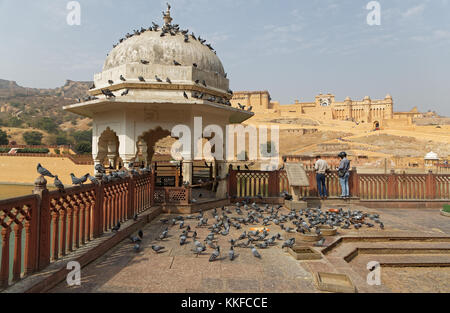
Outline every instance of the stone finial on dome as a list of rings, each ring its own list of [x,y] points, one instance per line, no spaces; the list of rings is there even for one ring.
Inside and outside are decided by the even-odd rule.
[[[167,5],[167,10],[165,13],[163,10],[163,19],[165,24],[167,25],[171,24],[172,20],[173,20],[170,14],[171,6],[168,2]]]

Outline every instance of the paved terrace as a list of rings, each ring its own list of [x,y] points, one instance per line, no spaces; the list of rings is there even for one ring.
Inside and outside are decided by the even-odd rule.
[[[162,242],[155,239],[165,227],[159,220],[172,215],[163,215],[156,218],[144,228],[144,238],[141,252],[135,253],[129,239],[124,240],[95,261],[82,269],[82,286],[68,287],[65,281],[49,291],[54,293],[105,292],[119,293],[128,292],[164,293],[169,292],[175,293],[228,292],[238,293],[257,292],[267,293],[272,292],[319,292],[314,281],[314,272],[321,271],[347,274],[360,292],[450,292],[450,218],[440,215],[438,209],[368,209],[353,205],[350,209],[360,209],[370,213],[379,213],[385,225],[385,230],[364,227],[359,230],[339,230],[338,236],[326,238],[325,247],[343,238],[341,242],[323,250],[324,258],[314,261],[297,261],[281,248],[281,241],[274,247],[263,250],[259,249],[263,259],[256,259],[251,253],[251,249],[235,248],[238,258],[232,262],[227,258],[229,246],[228,240],[238,237],[245,229],[237,230],[232,226],[229,237],[219,236],[223,260],[210,263],[208,259],[212,251],[209,247],[205,254],[197,258],[192,252],[192,237],[187,245],[180,247],[178,242],[181,231],[178,226],[169,227],[170,238]],[[369,260],[379,261],[382,265],[382,286],[368,287],[365,276],[369,273],[365,266]],[[382,254],[361,250],[363,247],[400,249],[411,249],[413,255],[397,252]],[[406,237],[436,238],[427,240],[384,240],[377,237],[393,238]],[[164,252],[157,255],[150,248],[154,243],[165,247]],[[361,249],[358,255],[348,262],[342,259],[357,248]],[[197,231],[201,242],[210,230],[200,227]],[[282,233],[281,229],[272,223],[269,227],[271,234]],[[427,252],[420,252],[420,248],[442,249],[439,253]],[[198,220],[189,220],[185,223],[195,229]],[[208,211],[209,226],[212,220]],[[414,262],[421,262],[421,266],[417,267]],[[432,265],[436,263],[444,266]],[[429,267],[422,266],[428,263]]]

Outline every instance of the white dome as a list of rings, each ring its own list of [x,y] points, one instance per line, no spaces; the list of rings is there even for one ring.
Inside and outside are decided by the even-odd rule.
[[[151,31],[147,30],[139,35],[134,35],[133,37],[126,39],[115,47],[109,54],[104,63],[103,71],[111,69],[124,64],[139,63],[143,60],[148,61],[150,65],[154,64],[161,65],[170,65],[174,66],[174,60],[184,66],[193,66],[194,63],[198,65],[198,69],[223,75],[226,75],[223,66],[220,60],[212,50],[189,35],[189,42],[184,42],[184,35],[177,33],[174,37],[168,33],[161,38],[161,31]]]
[[[439,160],[439,158],[437,154],[431,151],[431,153],[430,151],[427,155],[426,153],[425,160]]]

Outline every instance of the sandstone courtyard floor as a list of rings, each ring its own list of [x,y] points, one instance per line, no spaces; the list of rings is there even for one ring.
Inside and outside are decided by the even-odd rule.
[[[170,238],[160,241],[156,239],[166,226],[161,223],[160,218],[172,216],[163,214],[145,227],[142,249],[138,254],[133,251],[133,245],[128,238],[98,259],[81,270],[82,281],[81,286],[68,287],[65,281],[54,288],[49,292],[60,293],[83,292],[130,293],[217,293],[221,292],[230,293],[314,293],[319,292],[314,280],[314,272],[326,272],[347,274],[357,288],[358,292],[450,292],[450,219],[440,215],[438,209],[368,209],[352,205],[351,210],[360,209],[371,214],[379,213],[385,226],[385,231],[377,227],[357,230],[339,230],[335,237],[326,237],[325,247],[341,237],[351,237],[356,239],[343,242],[324,254],[322,260],[310,261],[297,261],[281,248],[281,241],[275,246],[264,250],[259,249],[262,259],[256,259],[252,254],[250,249],[234,248],[238,256],[234,261],[228,260],[229,240],[238,237],[245,229],[237,230],[232,227],[229,236],[218,236],[223,259],[215,262],[208,262],[212,249],[208,248],[205,254],[197,258],[192,252],[192,238],[188,238],[189,243],[181,247],[178,242],[181,231],[177,225],[169,228]],[[368,272],[366,266],[369,261],[378,261],[381,265],[381,286],[368,286],[366,278]],[[344,258],[348,253],[357,249],[363,250],[369,248],[347,263]],[[162,254],[155,254],[150,247],[154,244],[162,245],[166,248]],[[210,231],[206,228],[198,228],[199,241],[203,240]],[[271,234],[283,233],[278,226],[272,224],[268,227]],[[393,249],[387,254],[373,253],[372,248]],[[197,220],[187,220],[185,224],[196,230]],[[210,212],[204,212],[209,218],[209,226],[213,220]],[[397,251],[409,248],[412,254]],[[420,249],[432,249],[432,251],[424,251]],[[372,237],[379,238],[371,242]],[[394,241],[389,239],[398,238]]]

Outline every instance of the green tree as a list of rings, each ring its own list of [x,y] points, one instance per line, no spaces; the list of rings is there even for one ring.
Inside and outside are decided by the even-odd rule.
[[[92,144],[89,142],[80,142],[75,146],[75,150],[77,153],[78,154],[87,154],[92,152]]]
[[[23,138],[25,141],[27,145],[41,145],[42,143],[43,134],[41,132],[33,131],[28,131],[23,133]]]
[[[54,133],[57,132],[58,128],[58,126],[54,120],[48,117],[42,117],[36,122],[35,127],[39,129],[44,130],[50,133]]]
[[[4,131],[0,130],[0,145],[8,145],[9,143],[9,141],[7,137],[7,133]]]
[[[70,145],[71,143],[70,141],[65,134],[61,134],[56,137],[56,145],[60,146],[61,145]]]
[[[75,143],[87,142],[91,144],[92,142],[92,128],[91,130],[81,131],[77,131],[72,134],[73,137],[75,141]]]
[[[24,122],[20,119],[16,117],[13,117],[8,120],[8,126],[13,127],[20,127],[23,123]]]

